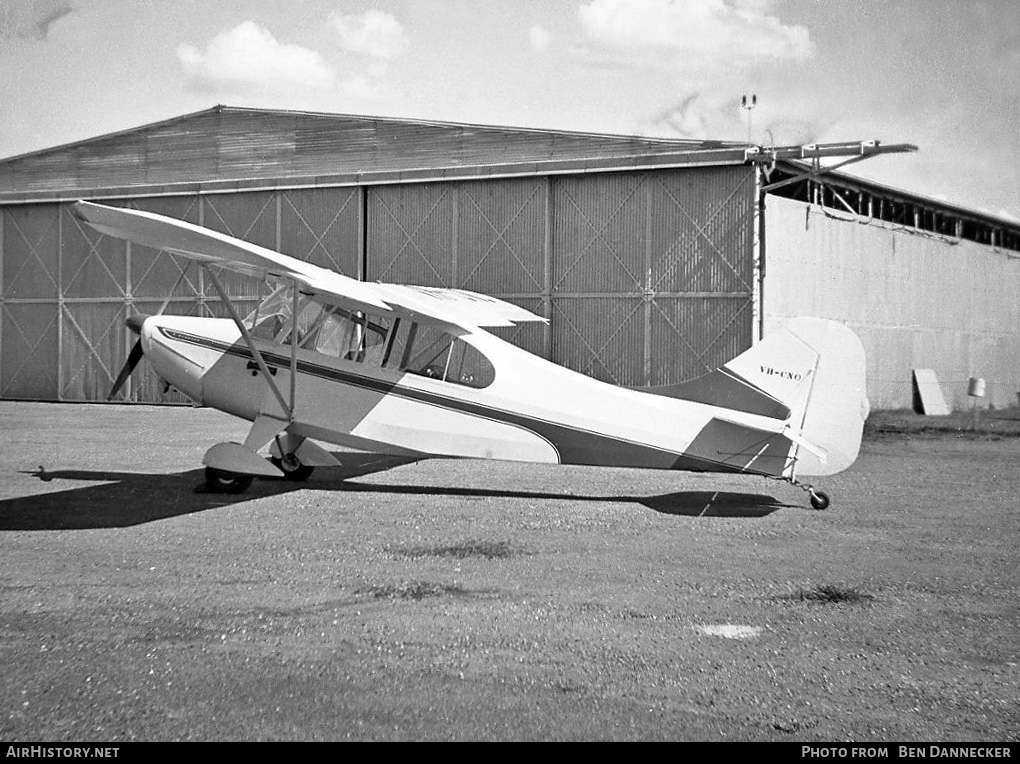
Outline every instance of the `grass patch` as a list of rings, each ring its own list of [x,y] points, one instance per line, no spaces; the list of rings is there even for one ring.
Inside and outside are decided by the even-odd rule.
[[[776,731],[787,734],[793,734],[814,728],[818,724],[817,720],[801,720],[793,719],[791,720],[775,720],[771,721],[769,726]]]
[[[825,604],[867,604],[874,600],[873,596],[862,592],[852,587],[825,584],[809,588],[798,588],[797,592],[778,598],[783,600]]]
[[[467,593],[460,585],[443,584],[425,581],[416,581],[397,584],[374,585],[360,588],[355,593],[362,594],[367,594],[376,599],[400,599],[421,600],[426,598],[447,595],[462,595]]]
[[[503,541],[468,540],[454,544],[443,545],[431,544],[389,548],[389,552],[393,555],[413,559],[425,557],[433,557],[463,559],[473,557],[480,557],[488,559],[505,559],[522,554],[526,551],[520,546]]]

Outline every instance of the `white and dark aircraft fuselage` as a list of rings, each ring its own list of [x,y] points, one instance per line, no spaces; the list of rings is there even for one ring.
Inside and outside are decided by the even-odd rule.
[[[128,324],[141,335],[114,390],[143,355],[161,378],[196,402],[254,422],[245,442],[214,445],[204,459],[212,486],[235,491],[254,475],[306,476],[312,467],[337,463],[316,441],[387,454],[752,474],[781,478],[810,491],[814,506],[827,506],[829,499],[797,477],[834,474],[856,460],[866,411],[863,348],[854,333],[840,323],[814,318],[798,318],[720,368],[691,383],[639,390],[614,386],[557,365],[505,342],[483,328],[545,319],[500,300],[465,291],[360,282],[207,229],[149,213],[78,202],[75,213],[100,231],[199,260],[232,316],[228,319],[173,316],[131,317]],[[248,318],[240,318],[210,264],[277,281],[280,285]],[[268,462],[256,452],[269,444],[273,458]]]

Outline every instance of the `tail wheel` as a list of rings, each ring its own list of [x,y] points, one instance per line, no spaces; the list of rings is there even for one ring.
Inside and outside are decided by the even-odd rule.
[[[284,479],[292,481],[302,481],[307,480],[314,470],[313,466],[302,464],[294,453],[286,454],[283,458],[271,457],[270,462],[283,472]]]
[[[212,491],[218,493],[240,493],[246,490],[251,484],[254,476],[220,470],[210,467],[206,467],[206,485]]]
[[[796,479],[791,476],[785,476],[781,477],[773,477],[772,479],[778,480],[789,483],[803,490],[809,494],[811,507],[816,510],[824,510],[828,508],[830,504],[830,499],[828,494]]]

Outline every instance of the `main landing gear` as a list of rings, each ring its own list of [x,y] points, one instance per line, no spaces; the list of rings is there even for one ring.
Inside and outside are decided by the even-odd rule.
[[[220,493],[238,493],[248,489],[255,475],[292,481],[303,481],[308,479],[316,466],[336,466],[340,464],[333,455],[306,438],[286,433],[281,433],[265,438],[272,441],[268,460],[256,451],[264,441],[263,434],[279,425],[279,420],[259,418],[253,426],[252,431],[244,444],[230,442],[217,444],[207,451],[203,461],[206,466],[206,484],[209,491]]]
[[[280,457],[272,456],[269,461],[283,472],[283,476],[285,480],[294,481],[302,481],[307,480],[314,470],[314,466],[310,465],[302,464],[296,454],[292,453],[288,453]]]
[[[205,472],[206,487],[212,492],[230,494],[242,493],[249,488],[255,476],[251,474],[238,473],[207,466]],[[314,470],[314,466],[302,463],[295,453],[287,453],[281,457],[271,456],[269,462],[281,472],[283,480],[292,481],[303,481],[308,479]]]
[[[245,491],[252,483],[255,476],[229,472],[207,466],[205,470],[206,485],[209,490],[216,493],[236,494]]]

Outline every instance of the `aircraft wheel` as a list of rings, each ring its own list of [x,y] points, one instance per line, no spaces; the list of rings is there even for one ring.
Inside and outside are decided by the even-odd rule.
[[[812,507],[817,510],[823,510],[827,509],[830,503],[829,497],[826,493],[819,491],[810,491],[810,502]]]
[[[251,484],[254,476],[220,470],[210,467],[206,467],[206,485],[212,491],[218,493],[240,493],[246,490]]]
[[[270,461],[285,474],[283,479],[293,481],[304,481],[312,474],[314,467],[309,465],[305,465],[300,462],[295,454],[288,454],[283,458],[271,457]]]

